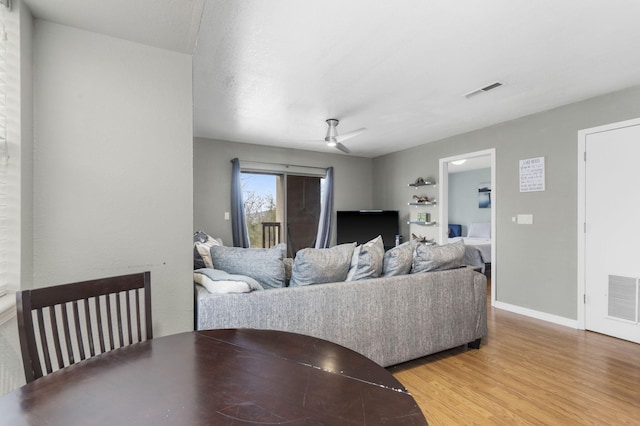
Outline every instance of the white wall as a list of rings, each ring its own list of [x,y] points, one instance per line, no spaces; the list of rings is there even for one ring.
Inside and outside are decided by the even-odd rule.
[[[462,236],[466,236],[468,232],[468,228],[471,223],[478,222],[491,222],[491,208],[479,208],[478,203],[478,188],[480,183],[491,183],[491,168],[481,169],[455,173],[449,173],[448,180],[448,224],[462,224]]]
[[[192,251],[192,122],[191,56],[185,55],[42,21],[36,21],[34,39],[34,286],[38,287],[149,270],[151,274],[154,323],[154,334],[158,336],[193,329]]]

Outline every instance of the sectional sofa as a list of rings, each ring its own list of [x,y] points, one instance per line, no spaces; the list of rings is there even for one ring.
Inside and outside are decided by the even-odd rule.
[[[383,366],[393,365],[466,344],[478,348],[482,337],[487,335],[486,277],[471,268],[447,265],[447,269],[418,272],[415,256],[420,247],[411,247],[412,259],[411,266],[416,272],[384,276],[383,264],[374,266],[378,271],[378,277],[372,278],[363,276],[359,279],[346,281],[344,274],[358,277],[349,271],[358,258],[367,258],[366,246],[358,252],[354,246],[310,252],[309,256],[299,252],[293,265],[289,286],[274,288],[256,284],[268,290],[256,290],[255,282],[241,293],[231,292],[220,293],[208,286],[209,290],[197,283],[195,287],[195,329],[242,328],[273,329],[304,334],[332,341],[362,354]],[[263,281],[268,273],[269,255],[276,253],[274,249],[252,252],[261,255],[262,262],[247,261],[247,255],[235,248],[211,249],[213,263],[235,274],[245,272]],[[311,284],[303,279],[315,266],[321,277],[315,277],[316,283]],[[392,262],[386,262],[389,255],[383,252],[387,272],[393,269]],[[347,271],[341,266],[336,266],[340,259],[348,259]],[[234,253],[230,260],[224,256],[219,256],[219,252]],[[366,264],[377,263],[372,258],[370,250]],[[236,275],[229,275],[232,279],[223,281],[229,285]],[[327,255],[330,259],[331,267],[327,266]],[[336,273],[343,278],[335,281]],[[280,272],[277,266],[272,271]]]

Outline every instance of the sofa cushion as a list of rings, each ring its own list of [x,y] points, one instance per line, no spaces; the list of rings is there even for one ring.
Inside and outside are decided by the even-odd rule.
[[[347,276],[346,281],[353,281],[370,278],[376,278],[380,276],[383,267],[384,249],[383,238],[379,236],[366,243],[358,246],[354,250],[352,256],[349,270]]]
[[[412,273],[442,270],[457,268],[462,265],[462,261],[465,251],[465,246],[462,240],[455,243],[438,246],[430,246],[422,244],[418,244],[415,248],[413,262]]]
[[[212,261],[216,268],[227,272],[231,274],[239,274],[248,276],[255,279],[266,289],[284,287],[285,285],[285,270],[283,262],[286,251],[286,244],[282,243],[268,249],[256,248],[243,248],[235,247],[215,246],[211,248]]]
[[[355,247],[355,243],[348,243],[335,246],[331,248],[323,249],[306,248],[298,251],[293,264],[292,273],[290,284],[291,287],[333,282],[345,281],[348,273],[353,252]]]
[[[413,261],[413,252],[416,244],[412,241],[408,241],[387,251],[384,255],[382,276],[392,276],[409,274],[411,270]]]

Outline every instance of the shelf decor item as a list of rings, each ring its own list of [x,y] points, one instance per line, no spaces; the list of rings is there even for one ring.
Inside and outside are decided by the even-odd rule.
[[[428,222],[429,220],[428,216],[430,216],[426,213],[417,213],[417,221],[420,222]]]

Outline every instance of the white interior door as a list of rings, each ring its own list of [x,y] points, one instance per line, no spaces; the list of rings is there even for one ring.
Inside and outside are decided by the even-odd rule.
[[[640,343],[640,251],[637,246],[640,241],[640,197],[638,193],[640,186],[639,164],[640,158],[640,125],[631,125],[585,134],[586,161],[585,166],[585,220],[586,224],[585,243],[585,327],[590,330]]]

